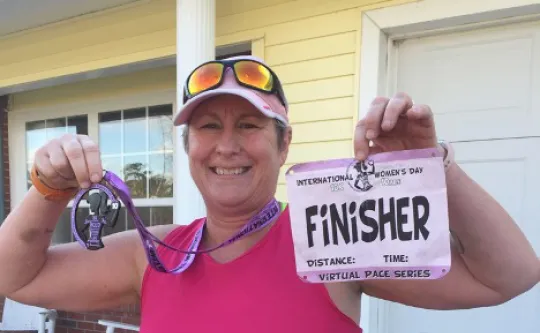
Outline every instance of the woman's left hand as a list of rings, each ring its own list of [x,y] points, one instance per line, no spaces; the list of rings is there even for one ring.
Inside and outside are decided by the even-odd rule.
[[[369,155],[376,153],[393,151],[414,149],[433,148],[437,147],[437,139],[433,114],[430,108],[426,105],[413,104],[411,97],[404,93],[399,93],[390,99],[385,97],[378,97],[374,99],[367,114],[358,123],[355,130],[354,141],[355,157],[359,160],[364,160]],[[369,141],[373,141],[373,145],[370,147]]]

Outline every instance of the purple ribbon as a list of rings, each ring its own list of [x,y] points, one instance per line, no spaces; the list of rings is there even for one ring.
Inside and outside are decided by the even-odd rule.
[[[83,196],[92,189],[98,189],[103,190],[112,202],[117,202],[116,195],[124,204],[128,212],[133,218],[135,226],[139,233],[150,265],[156,270],[160,272],[178,274],[186,270],[192,263],[196,254],[208,253],[233,243],[243,237],[264,228],[279,216],[280,206],[276,199],[272,200],[238,232],[228,240],[212,248],[204,250],[197,250],[201,241],[206,224],[206,220],[197,231],[193,240],[187,250],[178,249],[163,242],[146,229],[133,203],[128,186],[116,175],[110,171],[106,171],[103,179],[113,190],[101,184],[94,184],[89,188],[80,191],[75,198],[71,213],[71,221],[72,231],[76,240],[84,247],[88,249],[95,249],[103,247],[100,233],[92,232],[97,230],[101,231],[101,227],[98,227],[98,223],[105,224],[105,222],[97,220],[93,221],[87,221],[91,228],[90,239],[87,243],[83,240],[76,226],[76,211]],[[178,251],[186,255],[176,268],[167,269],[158,255],[155,242],[169,249]]]

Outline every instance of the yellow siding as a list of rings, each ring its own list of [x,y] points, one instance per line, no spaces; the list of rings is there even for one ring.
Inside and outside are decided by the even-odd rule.
[[[217,5],[217,44],[221,45],[257,40],[254,51],[265,58],[281,77],[291,106],[290,117],[293,124],[293,141],[286,167],[299,162],[351,156],[353,128],[357,110],[361,15],[362,10],[405,2],[410,0],[383,1],[379,0],[218,0]],[[175,12],[176,0],[153,0],[143,4],[77,19],[9,38],[0,41],[0,49],[5,50],[0,55],[0,86],[4,86],[138,61],[175,55]],[[20,94],[15,97],[15,107],[21,108],[116,95],[139,90],[143,91],[175,87],[175,68],[166,68],[114,78],[96,80]],[[286,199],[284,179],[281,175],[278,190],[278,198]]]
[[[331,21],[332,25],[340,25],[343,13],[350,9],[356,9],[378,3],[385,2],[384,0],[298,0],[296,1],[270,1],[273,2],[283,2],[272,6],[267,6],[219,18],[217,22],[217,32],[220,34],[227,34],[260,28],[265,29],[272,26],[278,26],[282,24],[287,28],[287,23],[313,19],[322,16],[327,16],[326,19]],[[310,26],[309,28],[319,31],[328,29],[332,29],[331,24],[327,26]],[[227,6],[226,2],[233,3],[242,2],[238,0],[225,0],[223,7]],[[253,0],[250,2],[254,2],[262,4],[267,2],[263,0]],[[287,33],[294,33],[290,29]]]
[[[230,0],[217,0],[216,5],[217,17],[221,17],[228,16],[254,10],[260,9],[266,7],[270,7],[278,4],[285,3],[292,0],[268,0],[262,1]]]

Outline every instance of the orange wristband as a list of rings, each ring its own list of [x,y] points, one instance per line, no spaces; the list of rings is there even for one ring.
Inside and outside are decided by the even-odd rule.
[[[73,188],[62,190],[52,188],[43,183],[39,177],[37,170],[33,164],[30,175],[31,181],[38,192],[44,196],[46,200],[53,201],[62,201],[66,199],[71,199],[75,195],[78,190],[77,188]]]

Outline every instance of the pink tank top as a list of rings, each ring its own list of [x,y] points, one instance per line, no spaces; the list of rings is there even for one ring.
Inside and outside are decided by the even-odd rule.
[[[199,254],[191,266],[184,272],[178,275],[160,273],[148,267],[143,278],[141,306],[141,333],[155,333],[159,332],[176,333],[184,332],[205,333],[224,332],[247,333],[291,333],[303,332],[316,333],[320,332],[361,333],[361,328],[335,306],[323,284],[313,284],[302,282],[296,273],[294,253],[288,208],[286,208],[261,241],[240,257],[231,262],[220,264],[213,260],[209,254]],[[187,248],[203,220],[199,219],[187,226],[178,227],[165,238],[165,242],[180,248]],[[159,254],[166,266],[171,267],[178,265],[185,254],[157,247]]]

